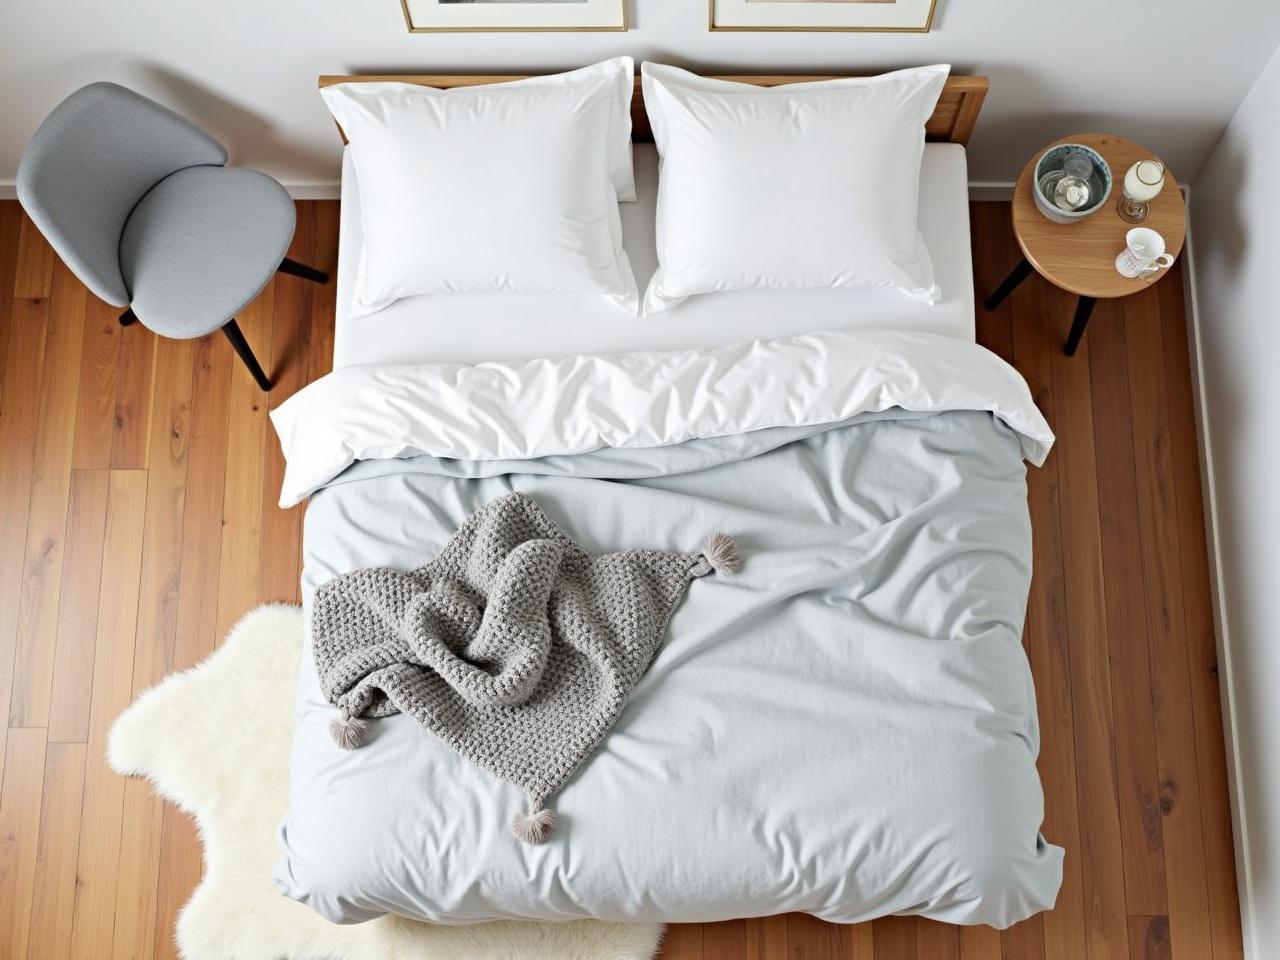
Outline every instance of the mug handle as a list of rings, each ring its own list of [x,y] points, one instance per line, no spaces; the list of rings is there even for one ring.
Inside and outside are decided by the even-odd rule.
[[[1174,261],[1174,257],[1167,253],[1165,253],[1156,258],[1146,267],[1139,271],[1139,277],[1144,279],[1155,275],[1162,269],[1170,267]]]

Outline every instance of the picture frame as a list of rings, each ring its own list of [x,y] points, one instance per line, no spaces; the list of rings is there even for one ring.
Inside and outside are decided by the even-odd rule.
[[[708,0],[708,26],[710,31],[821,32],[898,32],[925,33],[930,31],[938,0]]]
[[[400,0],[407,28],[412,33],[505,32],[620,32],[629,29],[628,0]]]

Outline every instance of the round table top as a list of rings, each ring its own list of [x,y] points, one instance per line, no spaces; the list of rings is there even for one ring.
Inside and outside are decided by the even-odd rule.
[[[1036,271],[1058,287],[1080,295],[1097,298],[1115,298],[1136,292],[1163,276],[1163,270],[1149,278],[1125,278],[1115,270],[1115,259],[1126,246],[1125,235],[1135,226],[1149,227],[1164,236],[1168,252],[1176,258],[1183,248],[1186,230],[1185,204],[1173,173],[1166,167],[1164,189],[1151,204],[1148,219],[1138,226],[1122,220],[1117,211],[1126,171],[1136,162],[1156,156],[1141,146],[1122,138],[1104,134],[1086,133],[1061,138],[1039,150],[1025,165],[1015,187],[1012,208],[1014,231],[1022,251]],[[1072,224],[1057,224],[1047,219],[1037,208],[1032,190],[1035,164],[1049,147],[1066,142],[1081,143],[1094,149],[1107,161],[1113,176],[1113,189],[1101,208],[1087,218]]]

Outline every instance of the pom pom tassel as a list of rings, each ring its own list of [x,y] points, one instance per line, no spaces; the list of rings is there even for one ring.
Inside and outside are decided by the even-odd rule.
[[[517,814],[513,819],[511,825],[512,834],[520,841],[527,844],[540,844],[549,839],[555,829],[558,819],[554,811],[540,808],[527,813]]]
[[[703,556],[708,564],[717,574],[728,575],[738,572],[741,568],[742,562],[739,550],[735,541],[725,533],[717,532],[710,537],[703,550]]]
[[[362,746],[369,740],[370,726],[368,721],[358,717],[352,717],[347,708],[343,706],[339,718],[332,720],[330,726],[330,734],[335,743],[343,750],[353,750]]]

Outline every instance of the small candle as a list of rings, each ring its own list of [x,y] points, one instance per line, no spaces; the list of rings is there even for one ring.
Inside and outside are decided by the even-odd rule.
[[[1159,195],[1164,185],[1164,165],[1157,160],[1143,160],[1135,164],[1127,171],[1124,182],[1124,193],[1127,198],[1139,203],[1149,203]]]

